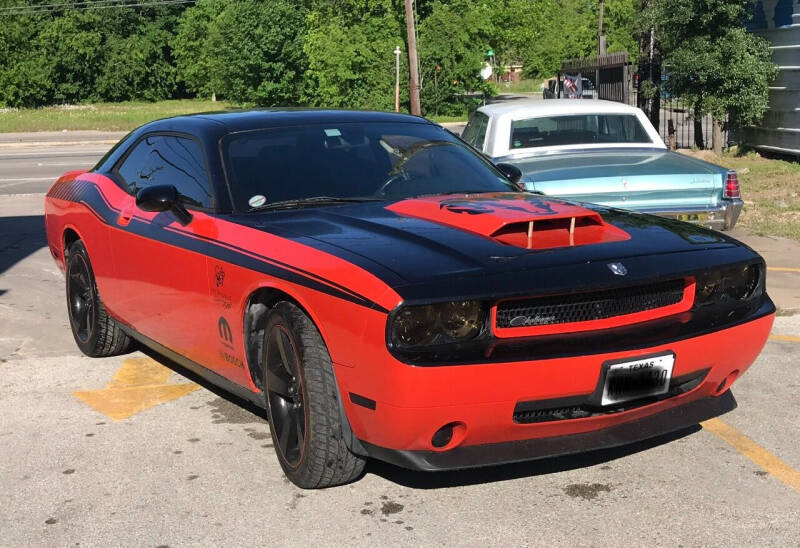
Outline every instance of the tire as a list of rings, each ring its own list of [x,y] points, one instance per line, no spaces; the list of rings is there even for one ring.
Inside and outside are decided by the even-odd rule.
[[[349,483],[361,476],[366,461],[351,452],[345,444],[337,387],[329,354],[318,330],[308,316],[294,304],[283,301],[276,304],[269,316],[264,333],[263,357],[265,394],[273,446],[286,477],[299,487],[308,489],[329,487]]]
[[[78,347],[88,357],[104,357],[117,355],[127,352],[131,345],[131,340],[121,329],[118,323],[109,316],[100,299],[90,261],[84,244],[80,240],[71,244],[67,252],[66,285],[67,311],[73,336]]]

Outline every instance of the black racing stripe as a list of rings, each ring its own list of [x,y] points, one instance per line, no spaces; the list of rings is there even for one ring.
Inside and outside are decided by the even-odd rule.
[[[190,234],[169,227],[165,227],[164,233],[157,227],[159,241],[194,251],[239,266],[307,287],[356,304],[388,313],[388,310],[364,297],[349,291],[343,291],[337,288],[334,283],[318,277],[311,277],[278,265],[253,254],[237,251],[228,247],[231,244],[220,244],[195,234]],[[141,222],[134,218],[129,226],[133,232],[145,237],[154,238],[151,224]]]
[[[366,298],[346,287],[318,276],[313,273],[284,262],[276,260],[254,252],[227,242],[221,242],[205,236],[184,231],[170,227],[166,228],[170,230],[193,237],[205,240],[212,244],[221,246],[272,264],[278,267],[297,272],[306,277],[320,281],[354,297],[369,302]]]
[[[52,197],[80,203],[84,205],[101,221],[115,228],[133,233],[139,236],[155,240],[184,249],[192,251],[299,285],[384,313],[389,313],[387,309],[361,295],[333,282],[306,271],[252,252],[231,244],[220,242],[207,237],[191,233],[170,227],[158,225],[138,216],[133,216],[128,226],[120,226],[116,224],[120,210],[111,206],[96,183],[78,180],[74,184],[64,184],[65,189],[60,189]]]

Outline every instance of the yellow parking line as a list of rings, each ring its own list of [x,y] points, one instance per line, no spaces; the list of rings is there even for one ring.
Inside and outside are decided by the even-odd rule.
[[[800,272],[800,268],[782,267],[767,267],[768,272],[769,271],[784,272]]]
[[[800,473],[783,461],[756,443],[741,432],[719,419],[715,418],[701,423],[704,429],[716,435],[778,480],[800,492]]]
[[[776,340],[790,342],[800,342],[800,337],[796,336],[778,335],[770,335],[769,338],[773,340]]]

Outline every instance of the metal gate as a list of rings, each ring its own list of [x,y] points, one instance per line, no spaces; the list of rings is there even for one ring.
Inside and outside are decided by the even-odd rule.
[[[632,96],[631,63],[627,52],[618,52],[589,58],[577,59],[571,59],[563,61],[557,80],[557,97],[562,98],[568,96],[570,82],[578,82],[580,89],[579,97],[590,99],[602,99],[630,104]]]
[[[638,82],[627,52],[619,52],[588,58],[563,60],[554,88],[550,90],[550,97],[566,98],[603,99],[637,106]],[[702,148],[710,148],[713,123],[710,116],[695,117],[694,113],[680,98],[674,97],[662,91],[660,95],[657,130],[667,145],[673,148],[692,148],[702,144]],[[728,132],[723,133],[724,144],[728,142]],[[666,75],[662,75],[662,82],[666,80]]]

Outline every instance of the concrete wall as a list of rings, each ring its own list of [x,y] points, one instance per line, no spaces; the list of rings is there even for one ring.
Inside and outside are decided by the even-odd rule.
[[[747,27],[756,34],[765,38],[771,42],[773,59],[779,68],[779,74],[770,89],[770,109],[759,127],[745,130],[743,136],[746,143],[760,149],[800,156],[800,0],[760,0],[755,3],[753,16]]]

